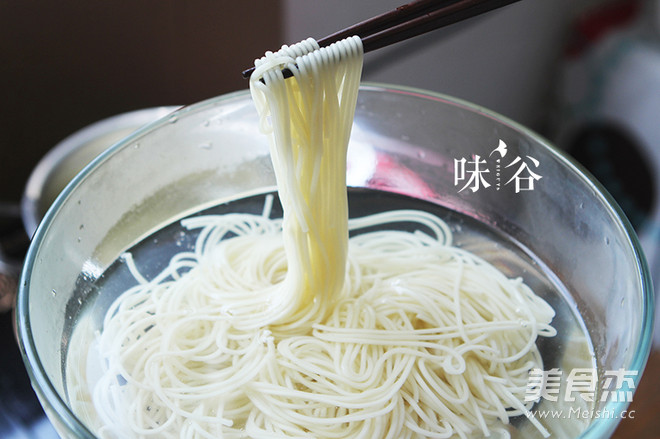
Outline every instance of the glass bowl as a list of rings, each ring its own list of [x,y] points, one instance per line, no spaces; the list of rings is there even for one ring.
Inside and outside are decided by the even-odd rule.
[[[593,349],[576,355],[571,334],[564,334],[553,348],[558,354],[552,366],[566,373],[595,363],[599,380],[591,415],[585,420],[546,421],[554,437],[607,437],[613,432],[639,379],[649,353],[653,318],[653,293],[648,269],[635,232],[610,196],[578,165],[533,132],[493,112],[453,98],[422,90],[366,83],[360,91],[349,151],[348,182],[351,187],[373,189],[426,201],[484,226],[495,235],[503,237],[530,257],[528,267],[512,267],[499,246],[476,247],[477,251],[505,270],[542,268],[563,293],[565,301],[579,317]],[[143,128],[111,147],[78,174],[54,202],[35,234],[25,262],[17,302],[18,335],[33,386],[52,423],[63,437],[95,437],[73,410],[66,393],[66,350],[94,281],[126,249],[174,219],[224,201],[274,189],[275,182],[265,137],[258,132],[258,119],[248,91],[240,91],[188,106]],[[619,389],[625,397],[607,398],[606,372],[619,370],[629,373]],[[463,241],[469,248],[471,240],[467,237]]]

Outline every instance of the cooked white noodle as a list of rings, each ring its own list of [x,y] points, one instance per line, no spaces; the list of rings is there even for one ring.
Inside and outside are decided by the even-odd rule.
[[[537,336],[553,336],[553,309],[519,279],[509,279],[489,263],[451,244],[452,232],[442,220],[426,212],[414,210],[390,211],[348,221],[345,181],[346,151],[359,79],[362,54],[360,39],[352,38],[323,51],[310,40],[259,60],[252,85],[264,128],[273,132],[272,154],[285,219],[270,219],[270,199],[261,215],[233,214],[192,217],[181,222],[184,227],[199,234],[193,251],[178,253],[155,279],[145,279],[128,253],[123,259],[139,283],[116,299],[107,313],[97,345],[106,367],[93,388],[93,401],[98,417],[96,429],[102,437],[215,438],[438,438],[507,433],[501,425],[530,409],[523,402],[530,369],[543,366],[536,344]],[[281,66],[291,69],[295,78],[284,80],[281,76]],[[395,230],[402,222],[418,230],[414,233]],[[348,230],[357,232],[349,241]],[[541,432],[546,430],[532,417]]]

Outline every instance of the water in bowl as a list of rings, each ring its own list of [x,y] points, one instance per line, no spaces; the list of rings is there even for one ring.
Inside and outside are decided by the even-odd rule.
[[[555,309],[556,315],[552,323],[559,333],[553,338],[538,338],[537,344],[544,360],[544,371],[559,370],[561,380],[560,393],[551,398],[542,398],[533,408],[534,414],[554,438],[575,437],[586,428],[593,414],[593,402],[586,401],[579,393],[568,393],[567,378],[573,370],[596,370],[595,356],[583,322],[569,293],[553,273],[540,261],[514,241],[498,231],[472,218],[435,204],[410,197],[377,190],[350,188],[349,193],[349,210],[352,218],[395,209],[421,209],[433,213],[449,224],[454,235],[454,244],[484,258],[509,277],[519,277]],[[96,332],[102,329],[103,318],[108,308],[117,296],[136,283],[123,258],[119,258],[97,279],[93,281],[82,275],[68,307],[68,315],[75,315],[65,330],[63,351],[67,352],[63,366],[68,402],[76,414],[93,430],[96,423],[94,409],[89,397],[89,386],[79,378],[83,373],[91,382],[99,363],[90,350]],[[194,248],[196,233],[183,228],[178,217],[172,222],[128,249],[141,273],[148,279],[163,270],[174,254]],[[237,212],[260,214],[263,209],[265,197],[273,192],[233,200],[195,213],[197,215]],[[513,437],[543,437],[525,416],[517,416],[507,428]],[[275,201],[271,217],[281,216],[281,207]],[[396,224],[405,231],[407,224]]]

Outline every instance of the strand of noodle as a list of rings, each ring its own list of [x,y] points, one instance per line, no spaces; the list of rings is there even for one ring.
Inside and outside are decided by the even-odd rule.
[[[271,214],[272,210],[273,202],[274,198],[272,194],[267,194],[264,201],[264,205],[262,211],[262,217],[267,218],[269,218]]]
[[[392,329],[394,330],[345,327],[338,327],[321,324],[314,324],[314,336],[325,341],[340,342],[353,342],[358,339],[365,344],[381,344],[385,340],[390,340],[392,345],[404,341],[408,342],[421,340],[425,341],[434,340],[440,340],[459,337],[461,335],[456,326],[449,326],[409,330],[401,329]],[[488,329],[519,331],[521,326],[519,321],[505,321],[495,322],[484,322],[463,324],[463,328],[467,334],[484,334],[484,330]]]
[[[141,274],[137,269],[135,265],[134,260],[130,252],[126,252],[121,255],[121,257],[124,261],[129,269],[130,273],[139,284],[144,284],[149,283]]]
[[[509,401],[512,405],[512,406],[516,408],[522,412],[545,438],[549,437],[550,433],[530,412],[520,401],[520,400],[514,397],[509,397]]]
[[[389,211],[358,218],[353,218],[349,220],[349,230],[357,230],[379,225],[385,223],[405,222],[406,223],[416,223],[428,227],[433,233],[432,237],[435,243],[448,246],[452,244],[451,239],[452,233],[448,225],[436,216],[428,212],[402,209],[402,210]],[[365,245],[373,244],[370,239],[361,238],[358,236],[353,239],[352,243],[362,243]]]

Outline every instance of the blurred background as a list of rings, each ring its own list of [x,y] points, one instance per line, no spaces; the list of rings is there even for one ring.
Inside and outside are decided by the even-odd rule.
[[[402,0],[361,1],[351,0],[279,0],[247,2],[212,0],[58,0],[0,0],[0,272],[16,270],[28,242],[18,207],[29,176],[41,158],[61,140],[85,126],[114,115],[148,107],[190,104],[248,86],[239,73],[265,52],[310,36],[320,38],[346,26],[402,5]],[[495,111],[533,129],[570,152],[603,182],[637,228],[652,266],[659,265],[656,256],[660,219],[656,199],[660,161],[660,3],[652,0],[524,0],[484,16],[366,55],[363,80],[419,87],[462,98]],[[0,379],[0,437],[51,437],[52,432],[33,401],[12,337],[3,337],[3,358]],[[639,437],[655,437],[660,426],[652,413],[660,402],[657,392],[640,390],[635,396],[639,417],[624,423],[618,435],[635,434]],[[11,333],[10,312],[2,312],[3,334]],[[644,387],[657,389],[659,368],[646,372],[656,380]],[[0,277],[0,284],[12,281]]]

